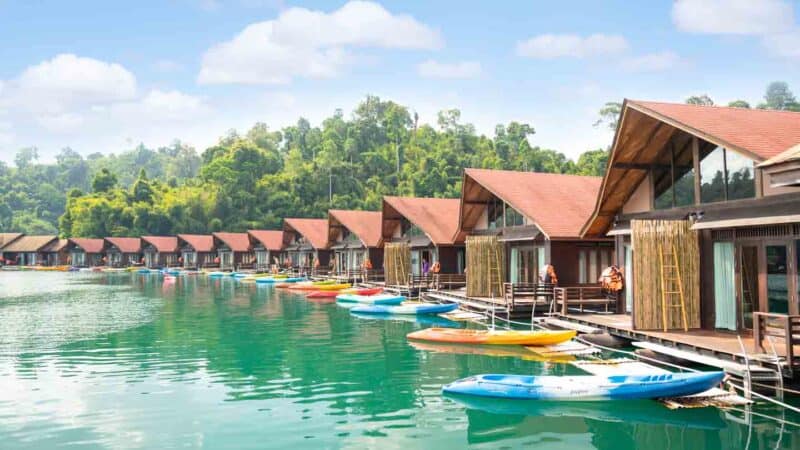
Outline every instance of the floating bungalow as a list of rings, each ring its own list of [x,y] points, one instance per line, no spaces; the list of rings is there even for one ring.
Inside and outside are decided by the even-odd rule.
[[[26,266],[45,265],[46,261],[43,254],[43,250],[53,242],[58,240],[57,236],[51,235],[19,235],[3,247],[3,257],[6,265]]]
[[[367,268],[374,273],[383,271],[383,255],[381,230],[382,224],[382,213],[378,211],[334,210],[329,210],[329,235],[328,239],[331,244],[330,248],[334,253],[334,270],[339,275],[352,276],[361,276]]]
[[[141,265],[142,255],[142,243],[141,238],[127,237],[109,237],[105,239],[105,244],[103,250],[106,256],[106,266],[114,268],[120,268],[132,266]]]
[[[210,235],[179,234],[177,237],[180,254],[180,258],[185,269],[197,269],[211,267],[219,267],[214,245],[214,237]]]
[[[50,266],[64,266],[68,265],[69,257],[68,247],[69,241],[68,239],[55,239],[49,244],[42,248],[41,252],[43,265]]]
[[[331,253],[328,242],[329,230],[328,219],[314,219],[288,218],[283,221],[284,247],[292,268],[303,270],[313,269],[317,271],[330,269]]]
[[[229,270],[233,271],[246,268],[253,268],[255,260],[255,256],[251,250],[249,234],[245,233],[223,232],[213,232],[214,243],[221,270]]]
[[[281,265],[284,257],[283,246],[284,232],[281,230],[249,230],[247,233],[249,237],[251,247],[255,255],[255,267],[256,271],[263,272],[269,270],[273,265],[277,270]]]
[[[593,212],[580,233],[586,238],[613,237],[616,241],[615,259],[624,271],[625,287],[617,306],[618,315],[577,315],[570,311],[565,317],[615,334],[718,354],[740,361],[742,352],[735,335],[744,335],[746,345],[757,353],[765,352],[764,336],[772,336],[789,373],[800,365],[796,354],[800,321],[800,113],[625,100],[607,168]]]
[[[458,228],[458,214],[460,201],[456,199],[400,197],[388,196],[383,198],[382,215],[382,237],[384,244],[384,269],[387,285],[398,285],[417,284],[416,279],[423,278],[430,274],[437,263],[439,267],[439,275],[447,275],[448,282],[464,284],[465,255],[463,235]]]
[[[4,247],[23,236],[23,233],[0,233],[0,265],[4,264]]]
[[[74,267],[93,267],[103,265],[104,259],[104,252],[105,240],[100,238],[69,238],[66,251],[69,253],[69,258],[70,264]]]
[[[153,269],[154,268],[174,267],[180,265],[178,261],[179,257],[179,253],[178,238],[173,236],[142,236],[142,251],[145,267]]]

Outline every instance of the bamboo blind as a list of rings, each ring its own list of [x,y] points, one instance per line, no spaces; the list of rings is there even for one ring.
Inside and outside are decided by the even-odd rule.
[[[503,283],[505,279],[505,245],[495,236],[468,236],[466,240],[467,295],[477,297],[499,297],[503,295]]]
[[[661,267],[659,261],[659,246],[663,249],[665,256],[672,253],[673,244],[678,257],[680,274],[683,286],[688,328],[700,328],[700,283],[699,278],[700,266],[698,237],[697,232],[690,229],[691,225],[689,221],[677,220],[632,220],[633,265],[634,271],[633,324],[635,329],[647,330],[662,329],[662,320]],[[667,329],[683,329],[680,308],[670,308],[668,304],[679,304],[679,297],[668,297],[667,310]]]
[[[384,247],[384,264],[385,284],[388,286],[405,285],[409,284],[409,279],[411,271],[411,250],[408,243],[386,243]]]

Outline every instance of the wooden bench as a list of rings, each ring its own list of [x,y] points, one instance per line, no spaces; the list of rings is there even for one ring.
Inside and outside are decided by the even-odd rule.
[[[584,307],[589,306],[599,306],[603,307],[605,312],[609,313],[609,307],[614,307],[617,302],[617,294],[608,291],[599,286],[591,285],[593,286],[554,287],[554,300],[557,306],[561,306],[561,312],[564,316],[568,314],[569,307],[578,307],[580,312],[584,312]]]

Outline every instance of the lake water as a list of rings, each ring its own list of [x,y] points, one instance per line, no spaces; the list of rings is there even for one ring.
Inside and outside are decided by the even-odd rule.
[[[671,411],[654,402],[548,403],[480,402],[468,407],[441,396],[440,388],[454,379],[486,372],[541,374],[579,373],[569,365],[529,357],[456,354],[418,349],[408,344],[405,335],[430,323],[357,318],[332,302],[312,302],[298,295],[224,278],[186,277],[166,286],[157,275],[115,274],[0,272],[0,449],[129,449],[206,448],[210,449],[305,448],[455,449],[460,448],[613,449],[800,449],[800,427],[774,421],[774,417],[800,424],[800,417],[758,404],[751,415],[711,408]]]

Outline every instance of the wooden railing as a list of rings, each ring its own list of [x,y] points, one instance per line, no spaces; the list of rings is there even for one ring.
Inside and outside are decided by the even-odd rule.
[[[458,289],[466,286],[466,275],[462,274],[457,274],[437,273],[439,274],[416,275],[412,275],[409,284],[409,288],[441,290],[442,289]]]
[[[579,307],[580,312],[583,312],[585,306],[602,306],[606,312],[609,312],[609,307],[617,305],[617,294],[609,292],[599,286],[575,286],[573,287],[556,287],[554,290],[554,297],[556,304],[561,306],[561,313],[564,315],[568,314],[568,310],[570,306],[575,306]]]
[[[795,361],[794,350],[794,345],[800,344],[800,315],[792,315],[775,313],[759,312],[753,312],[753,333],[755,349],[756,353],[766,353],[767,348],[771,353],[772,346],[765,348],[764,341],[769,337],[774,337],[779,339],[785,350],[786,363],[792,366],[800,363],[800,361]]]
[[[554,295],[554,285],[547,283],[503,283],[504,298],[507,307],[513,309],[516,305],[517,300],[529,299],[532,303],[540,303],[549,304],[553,301]]]

